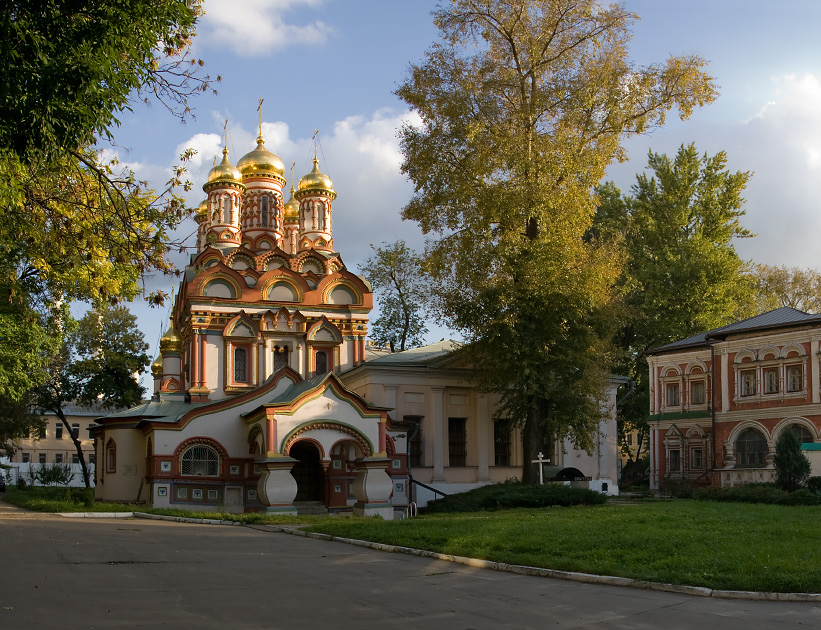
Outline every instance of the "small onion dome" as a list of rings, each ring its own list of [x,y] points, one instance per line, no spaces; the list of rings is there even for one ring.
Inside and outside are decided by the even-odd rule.
[[[257,139],[257,145],[255,149],[248,153],[239,160],[237,167],[243,176],[249,176],[266,173],[273,173],[280,176],[284,176],[284,165],[280,157],[267,150],[264,145],[265,141],[263,136],[260,134]]]
[[[163,363],[162,358],[160,353],[151,365],[151,372],[154,377],[161,377],[163,372]]]
[[[311,172],[300,179],[298,186],[299,192],[308,191],[324,191],[332,193],[335,197],[331,179],[326,175],[320,172],[318,168],[318,159],[314,156],[313,163],[313,168]]]
[[[168,352],[182,352],[182,341],[175,329],[172,318],[169,328],[161,338],[160,343],[160,349],[162,355]]]
[[[195,212],[194,217],[195,221],[200,223],[207,218],[208,208],[208,199],[204,199],[198,206]]]
[[[291,186],[289,199],[284,206],[284,223],[298,223],[299,211],[299,202],[295,199],[294,194],[295,190],[293,186]]]
[[[223,158],[222,162],[213,167],[209,173],[207,183],[224,182],[232,182],[241,183],[241,172],[228,161],[228,150],[226,146],[223,150]]]

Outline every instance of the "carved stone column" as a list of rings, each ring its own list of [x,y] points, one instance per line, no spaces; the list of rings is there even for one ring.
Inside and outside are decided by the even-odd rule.
[[[261,475],[257,485],[259,498],[263,506],[264,511],[272,513],[297,515],[297,511],[293,504],[297,491],[297,483],[291,473],[293,467],[297,460],[286,456],[279,456],[253,462],[261,469]]]
[[[386,458],[374,457],[355,460],[356,476],[353,482],[353,489],[356,501],[353,507],[353,513],[358,516],[370,516],[377,515],[386,520],[392,520],[394,513],[391,497],[393,486],[393,482],[386,470],[392,460]]]

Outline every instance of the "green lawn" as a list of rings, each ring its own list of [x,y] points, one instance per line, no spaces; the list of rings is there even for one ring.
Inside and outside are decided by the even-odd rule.
[[[306,528],[310,531],[509,563],[722,589],[785,592],[821,592],[821,506],[800,507],[681,500],[624,505],[535,509],[452,515],[429,515],[407,520],[385,522],[374,519],[329,520]]]
[[[142,504],[132,504],[101,502],[93,501],[93,490],[88,491],[83,488],[45,488],[37,487],[24,490],[9,490],[4,497],[6,502],[32,511],[53,513],[102,512],[141,512],[169,516],[223,520],[252,524],[302,524],[318,522],[327,519],[320,516],[312,515],[291,516],[283,515],[270,515],[262,513],[250,513],[242,514],[211,512],[195,512],[186,510],[163,508],[148,508]]]

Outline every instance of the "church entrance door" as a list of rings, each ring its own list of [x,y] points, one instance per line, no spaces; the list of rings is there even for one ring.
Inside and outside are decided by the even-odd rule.
[[[318,449],[308,441],[300,441],[291,446],[289,452],[290,457],[298,460],[291,472],[297,483],[297,494],[294,501],[323,501],[324,474]]]

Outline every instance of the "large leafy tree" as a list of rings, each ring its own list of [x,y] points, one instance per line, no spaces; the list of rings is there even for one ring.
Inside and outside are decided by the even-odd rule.
[[[100,404],[105,408],[127,407],[139,403],[145,390],[137,381],[138,375],[143,372],[150,361],[146,353],[148,346],[141,331],[137,327],[136,317],[125,307],[102,304],[84,315],[66,336],[66,340],[59,353],[53,355],[48,380],[33,391],[33,402],[38,410],[55,414],[72,438],[81,466],[86,487],[90,487],[90,477],[79,436],[75,436],[64,412],[67,403],[76,402],[87,405]]]
[[[402,215],[417,222],[432,239],[428,251],[436,310],[442,320],[463,333],[479,385],[502,393],[503,413],[523,424],[524,461],[532,460],[554,438],[568,436],[580,447],[589,447],[601,410],[599,396],[608,367],[608,309],[611,284],[619,272],[619,257],[600,239],[584,239],[596,209],[592,188],[601,180],[609,163],[624,157],[621,140],[664,123],[667,113],[676,108],[682,118],[715,98],[716,89],[700,57],[673,57],[660,64],[639,68],[627,60],[631,24],[637,17],[619,5],[604,6],[596,0],[454,0],[433,14],[441,36],[396,92],[420,115],[421,124],[408,124],[402,129],[403,169],[414,183],[415,193]],[[524,482],[537,482],[536,468],[527,464],[523,471]]]
[[[182,200],[174,191],[182,182],[183,167],[177,168],[165,191],[155,192],[114,163],[104,161],[91,147],[101,138],[110,138],[121,114],[139,99],[155,98],[181,117],[188,113],[188,98],[209,87],[209,78],[201,74],[202,62],[190,56],[190,44],[201,8],[201,0],[157,0],[150,2],[51,0],[8,0],[0,5],[0,172],[4,184],[0,189],[0,294],[9,307],[0,309],[0,341],[8,348],[14,342],[17,353],[0,352],[0,392],[6,409],[27,407],[23,394],[44,381],[44,370],[53,360],[53,348],[60,345],[60,329],[46,324],[67,304],[78,299],[94,304],[134,298],[140,291],[140,275],[147,270],[173,271],[166,255],[171,232],[186,214]],[[12,431],[0,430],[0,442],[19,434],[25,418],[20,413]],[[18,369],[24,356],[29,370]],[[162,295],[151,296],[152,301],[162,301]]]
[[[392,351],[405,349],[421,345],[427,330],[424,317],[428,283],[425,277],[420,257],[401,240],[374,249],[373,255],[363,264],[363,271],[376,292],[380,315],[372,324],[371,335],[374,341],[380,345],[389,344]]]
[[[623,430],[639,430],[639,451],[646,431],[649,405],[648,369],[645,354],[649,349],[724,325],[748,314],[752,304],[753,286],[746,275],[747,265],[738,255],[734,247],[735,239],[753,236],[739,223],[744,214],[742,194],[751,173],[728,171],[726,154],[702,155],[691,145],[681,145],[674,158],[650,151],[648,159],[648,173],[639,173],[629,195],[624,195],[610,182],[598,188],[599,208],[591,234],[600,240],[621,241],[626,255],[625,266],[617,284],[622,300],[624,323],[616,337],[622,352],[616,370],[634,379],[635,391],[624,400],[619,412]]]
[[[821,313],[821,273],[816,269],[766,265],[760,264],[749,274],[755,287],[755,313],[760,313],[786,306],[807,312],[816,313]]]

